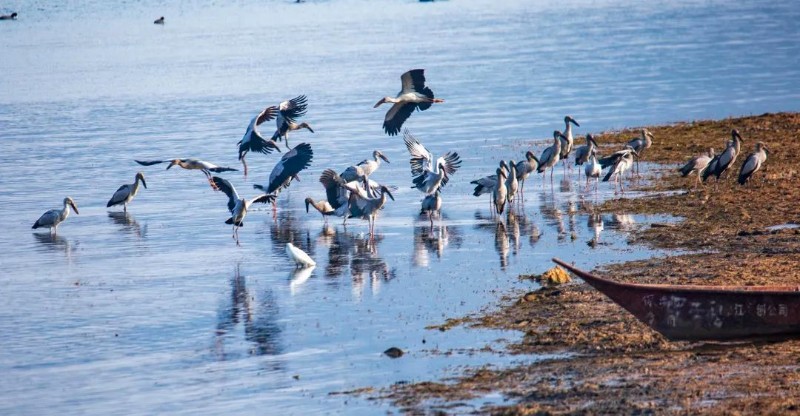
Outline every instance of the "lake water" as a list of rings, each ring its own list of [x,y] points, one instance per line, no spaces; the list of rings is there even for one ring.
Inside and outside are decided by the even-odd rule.
[[[528,148],[540,153],[566,113],[582,123],[576,134],[640,125],[798,109],[800,69],[800,7],[770,2],[449,1],[420,4],[412,1],[207,2],[107,1],[7,1],[0,13],[19,12],[19,21],[0,21],[0,246],[0,375],[0,414],[301,414],[324,413],[367,414],[394,410],[389,404],[329,393],[455,375],[462,366],[537,360],[478,350],[488,345],[497,350],[519,334],[458,328],[445,332],[425,328],[493,306],[505,292],[533,286],[516,276],[545,271],[555,255],[584,267],[655,255],[625,242],[630,228],[669,218],[580,213],[594,201],[614,196],[609,184],[601,184],[598,196],[584,192],[574,175],[564,182],[560,165],[552,188],[537,175],[529,180],[525,202],[511,219],[492,219],[486,198],[472,198],[470,180],[491,173],[500,159],[520,158]],[[200,172],[137,166],[132,159],[195,157],[238,168],[235,148],[248,122],[260,109],[300,94],[309,96],[308,121],[317,133],[293,133],[291,143],[310,142],[316,154],[311,168],[280,197],[275,221],[268,207],[257,207],[246,219],[238,248],[231,238],[224,196],[211,190]],[[380,127],[386,108],[371,109],[376,100],[399,90],[399,74],[414,67],[425,68],[430,87],[447,102],[411,116],[406,125],[436,155],[455,149],[464,161],[444,192],[444,224],[431,230],[418,214],[420,194],[411,188],[407,153],[400,138],[384,136]],[[376,240],[370,242],[365,221],[351,219],[346,229],[334,218],[326,227],[318,214],[304,212],[303,198],[324,196],[317,178],[326,167],[339,171],[369,156],[376,148],[391,158],[372,178],[399,188],[378,220]],[[72,214],[55,237],[29,229],[43,211],[59,207],[65,195],[75,198],[81,215]],[[278,156],[249,155],[249,178],[236,171],[226,175],[243,195],[254,196],[253,183],[264,183]],[[145,173],[147,184],[125,214],[104,205],[119,185],[131,182],[137,170]],[[283,250],[289,240],[304,249],[319,263],[310,273],[295,273]],[[393,345],[408,353],[394,361],[380,353]],[[151,24],[163,14],[165,26]]]

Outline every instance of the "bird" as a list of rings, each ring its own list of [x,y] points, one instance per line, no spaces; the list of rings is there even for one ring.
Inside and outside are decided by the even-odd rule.
[[[640,133],[641,137],[630,140],[625,146],[634,150],[637,156],[636,165],[636,172],[639,173],[639,165],[638,160],[641,156],[644,150],[651,147],[654,137],[650,131],[646,129],[641,129]]]
[[[633,164],[634,155],[636,155],[635,151],[629,147],[624,150],[617,152],[618,156],[614,160],[611,168],[603,179],[602,182],[607,182],[613,176],[615,176],[615,195],[616,193],[616,183],[619,183],[621,192],[624,192],[622,179],[624,172],[631,168]]]
[[[592,134],[586,134],[586,145],[579,147],[575,149],[575,165],[580,166],[587,162],[590,156],[595,150],[598,146]],[[580,169],[577,174],[580,176]]]
[[[263,203],[274,202],[276,195],[267,194],[263,194],[250,199],[241,198],[232,184],[227,180],[213,175],[212,180],[217,188],[223,192],[228,198],[227,207],[232,216],[224,223],[232,225],[232,238],[235,239],[237,245],[239,245],[238,229],[244,225],[243,222],[249,208],[254,203]]]
[[[307,122],[297,123],[296,119],[305,115],[307,110],[307,97],[303,94],[290,100],[284,101],[279,104],[276,120],[276,130],[272,137],[272,141],[277,141],[284,140],[287,149],[289,149],[288,132],[298,130],[305,128],[314,134],[314,131]]]
[[[423,199],[421,203],[421,209],[420,214],[427,213],[430,221],[430,227],[433,231],[433,217],[435,213],[439,218],[441,224],[441,208],[442,206],[441,189],[439,189],[431,195],[426,195]]]
[[[367,178],[378,169],[383,161],[390,163],[387,157],[379,150],[373,150],[373,159],[366,159],[360,162],[356,165],[351,166],[346,169],[339,175],[347,182],[352,182],[363,178]]]
[[[281,152],[279,147],[274,140],[267,140],[263,138],[258,128],[262,124],[275,118],[278,112],[278,107],[274,106],[268,106],[251,120],[243,137],[237,144],[239,147],[238,152],[239,154],[238,159],[242,162],[244,169],[244,174],[246,177],[248,170],[245,158],[246,154],[251,151],[257,152],[265,154],[269,154],[274,150]]]
[[[586,177],[586,189],[588,189],[590,177],[596,179],[595,184],[595,192],[597,192],[599,178],[601,174],[602,170],[600,163],[597,161],[595,149],[590,152],[589,160],[585,164],[584,168],[584,172]]]
[[[348,190],[345,186],[345,181],[336,172],[331,169],[325,169],[319,179],[326,191],[326,200],[315,201],[309,197],[305,198],[306,211],[309,212],[310,206],[313,206],[323,217],[327,222],[327,217],[333,215],[343,217],[346,224],[347,215],[349,211],[349,195]]]
[[[537,173],[542,173],[549,168],[551,169],[551,183],[553,176],[553,171],[552,167],[559,161],[561,152],[562,139],[566,140],[566,137],[560,131],[556,130],[553,133],[554,143],[543,151],[539,158],[539,165],[537,168]]]
[[[401,82],[402,86],[401,90],[396,97],[387,96],[378,101],[374,106],[374,109],[385,103],[393,103],[393,105],[386,114],[383,125],[384,131],[391,136],[397,135],[400,131],[403,124],[415,109],[421,111],[427,110],[433,103],[443,103],[444,99],[434,98],[434,94],[430,88],[425,85],[425,80],[424,69],[414,69],[408,71],[401,75]]]
[[[124,212],[127,212],[127,204],[131,202],[137,194],[139,190],[140,181],[146,190],[147,186],[144,176],[142,172],[138,172],[135,176],[134,184],[124,184],[116,191],[108,202],[106,207],[122,204]]]
[[[678,169],[678,170],[683,178],[696,171],[697,176],[697,180],[695,184],[695,187],[701,184],[701,177],[704,170],[708,168],[710,162],[715,156],[714,148],[709,148],[708,151],[691,159],[682,167]]]
[[[18,13],[16,12],[12,12],[11,14],[7,15],[0,15],[0,20],[16,20]]]
[[[374,226],[378,211],[382,209],[386,202],[387,195],[393,200],[395,200],[388,187],[381,185],[378,196],[373,198],[369,197],[365,198],[357,192],[351,191],[349,196],[350,216],[351,218],[355,217],[365,219],[369,221],[369,233],[371,238],[374,238]]]
[[[506,171],[501,168],[497,168],[496,172],[497,182],[495,187],[492,192],[492,198],[494,202],[495,208],[497,214],[502,214],[504,210],[505,204],[507,200],[507,196],[506,179],[507,176]]]
[[[313,158],[313,152],[309,143],[300,143],[289,151],[284,154],[271,171],[267,185],[262,185],[254,184],[253,187],[263,191],[267,194],[272,194],[276,196],[283,188],[288,187],[293,179],[298,179],[298,173],[309,167]],[[273,200],[273,213],[276,213],[276,209],[275,200]]]
[[[565,129],[562,141],[560,154],[560,158],[563,162],[565,169],[567,165],[568,157],[573,148],[574,140],[572,132],[572,124],[578,127],[580,127],[577,121],[570,116],[565,116],[564,119],[565,125]]]
[[[506,197],[509,204],[513,206],[513,202],[519,187],[518,179],[517,178],[516,164],[512,159],[507,165],[509,169],[505,185],[506,185],[507,193]]]
[[[743,140],[738,130],[734,129],[730,132],[732,137],[727,143],[726,147],[718,156],[713,166],[714,168],[712,172],[708,172],[704,175],[704,179],[711,175],[714,175],[718,181],[720,176],[732,166],[735,162],[737,157],[741,150],[741,144]]]
[[[439,189],[444,187],[449,182],[449,176],[455,173],[461,165],[460,157],[457,152],[448,152],[434,161],[433,157],[429,151],[406,129],[404,132],[404,141],[411,156],[410,163],[414,186],[412,186],[427,195],[433,194]]]
[[[235,171],[238,169],[218,166],[212,163],[201,160],[188,158],[190,159],[153,160],[151,161],[146,161],[134,160],[139,164],[145,166],[149,166],[162,163],[169,162],[169,164],[166,169],[168,170],[173,166],[178,166],[187,170],[199,170],[203,172],[207,178],[212,188],[216,190],[216,186],[211,179],[211,172],[220,173],[230,171]]]
[[[738,178],[738,183],[741,185],[745,185],[751,178],[762,166],[766,162],[769,152],[769,148],[762,142],[757,142],[755,145],[755,151],[749,155],[743,164],[742,164]]]
[[[74,201],[70,196],[63,199],[63,208],[59,210],[55,209],[49,210],[40,216],[40,218],[33,224],[32,229],[36,229],[42,227],[49,227],[51,234],[57,234],[57,228],[60,223],[66,220],[70,213],[70,207],[75,210],[76,215],[80,213]]]
[[[164,16],[161,16],[161,17],[157,19],[152,23],[157,24],[163,25],[165,23],[165,19]]]
[[[517,174],[517,178],[520,184],[520,193],[523,198],[524,196],[524,185],[526,180],[532,172],[536,171],[539,165],[539,160],[532,151],[526,151],[526,159],[517,163],[516,168]]]
[[[306,253],[301,249],[295,246],[290,242],[286,244],[286,251],[288,258],[296,264],[296,268],[305,268],[312,267],[316,266],[316,262]]]

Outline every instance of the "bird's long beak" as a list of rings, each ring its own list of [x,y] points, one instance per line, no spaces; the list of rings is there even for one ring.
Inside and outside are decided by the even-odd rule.
[[[309,213],[309,208],[310,202],[307,198],[305,201],[306,212]]]
[[[147,189],[147,185],[145,180],[142,176],[141,181],[145,189]]]
[[[79,214],[79,210],[78,209],[74,202],[70,202],[71,207],[72,207],[76,214]]]
[[[431,102],[436,103],[442,103],[446,101],[444,100],[445,99],[435,98],[431,100],[433,101]]]
[[[387,99],[383,98],[377,102],[374,106],[373,108],[376,108],[385,103],[386,103],[386,100]]]
[[[595,147],[599,147],[598,143],[592,138],[590,140],[594,145]]]
[[[765,145],[762,146],[765,151],[767,154],[771,154],[771,152],[769,148]]]
[[[574,119],[570,117],[569,120],[569,121],[575,125],[575,126],[580,127],[579,123]]]
[[[387,188],[385,191],[388,196],[394,201],[395,199],[392,194]]]
[[[166,170],[168,170],[173,166],[176,164],[173,160],[166,168]]]
[[[304,125],[306,129],[307,129],[312,133],[314,133],[314,130],[307,124]]]
[[[380,154],[379,157],[385,161],[385,162],[390,163],[390,162],[387,157],[382,154]]]

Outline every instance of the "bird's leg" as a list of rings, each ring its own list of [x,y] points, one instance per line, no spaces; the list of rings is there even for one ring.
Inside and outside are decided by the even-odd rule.
[[[246,177],[248,173],[248,168],[245,159],[245,157],[242,157],[241,161],[242,161],[244,173],[244,177]]]
[[[123,212],[126,213],[127,213],[127,203],[124,203],[123,206]]]
[[[288,142],[288,131],[287,133],[284,137],[285,144],[287,149],[291,149]]]

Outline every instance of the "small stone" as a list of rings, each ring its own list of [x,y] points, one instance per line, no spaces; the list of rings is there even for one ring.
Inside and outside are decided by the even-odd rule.
[[[396,347],[391,347],[384,351],[383,353],[391,358],[398,358],[405,354],[404,353],[401,349],[400,349]]]

